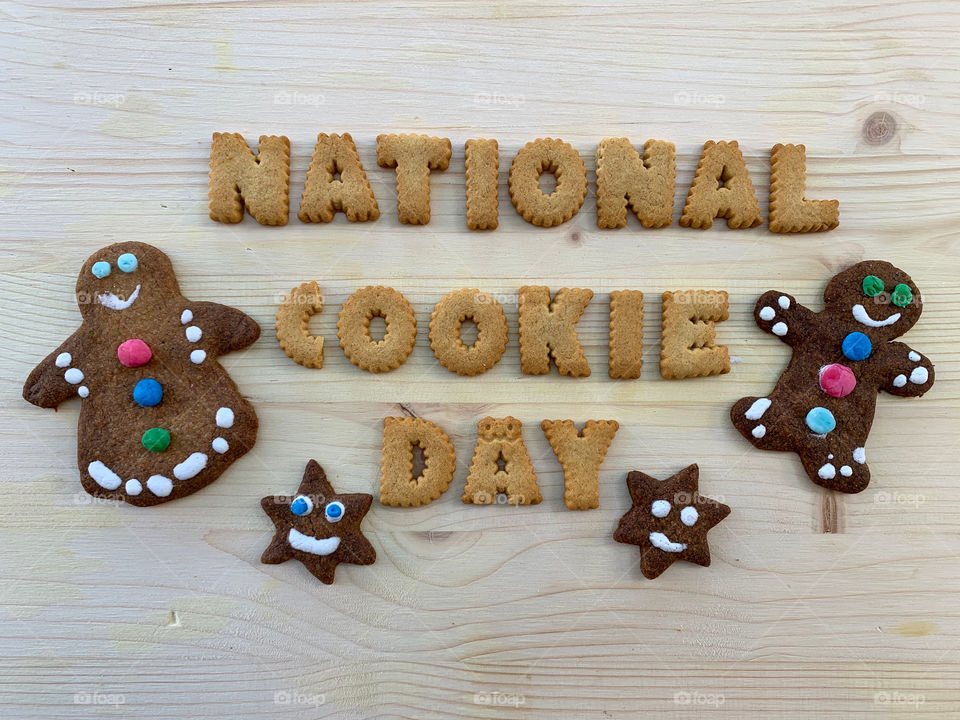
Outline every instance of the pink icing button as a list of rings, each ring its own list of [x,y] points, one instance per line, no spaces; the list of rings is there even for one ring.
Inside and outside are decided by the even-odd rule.
[[[130,339],[125,341],[118,346],[117,353],[118,358],[122,365],[131,368],[143,366],[149,362],[152,357],[152,351],[146,343],[139,339]]]
[[[850,394],[856,386],[856,379],[854,374],[851,369],[841,364],[830,364],[821,369],[819,376],[819,384],[822,390],[832,397],[841,398]]]

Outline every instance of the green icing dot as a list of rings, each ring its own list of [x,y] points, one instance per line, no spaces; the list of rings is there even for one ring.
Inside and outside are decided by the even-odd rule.
[[[911,289],[905,284],[900,283],[895,287],[891,295],[892,302],[897,306],[902,308],[907,306],[911,303],[913,298]]]
[[[146,431],[143,435],[141,441],[144,447],[148,450],[155,452],[161,452],[167,449],[170,443],[170,434],[166,429],[155,427]]]
[[[864,294],[870,297],[874,297],[883,292],[884,288],[883,280],[874,275],[868,275],[863,280],[862,285]]]

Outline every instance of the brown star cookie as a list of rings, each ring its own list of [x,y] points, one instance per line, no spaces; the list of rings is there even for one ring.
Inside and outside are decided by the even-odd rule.
[[[293,558],[302,562],[311,573],[325,584],[333,583],[336,566],[342,562],[364,565],[374,564],[377,552],[361,532],[360,523],[372,504],[372,496],[368,494],[337,494],[327,480],[323,468],[314,460],[309,460],[296,496],[269,496],[262,498],[261,505],[276,527],[276,534],[261,558],[261,563],[277,564]]]
[[[700,495],[698,489],[699,466],[692,464],[663,482],[638,471],[631,471],[627,477],[627,484],[633,503],[631,509],[622,517],[613,538],[619,542],[639,545],[641,553],[641,570],[646,578],[654,579],[678,559],[706,566],[710,566],[710,554],[706,533],[730,513],[730,508],[726,505]]]

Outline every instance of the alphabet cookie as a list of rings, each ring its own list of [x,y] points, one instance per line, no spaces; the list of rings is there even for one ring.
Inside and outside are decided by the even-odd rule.
[[[84,263],[75,290],[82,317],[81,327],[32,371],[23,388],[23,398],[39,407],[54,408],[75,395],[82,398],[78,429],[78,461],[83,488],[92,495],[125,501],[138,506],[154,505],[188,495],[208,485],[254,445],[258,424],[254,410],[216,359],[221,355],[250,346],[259,336],[259,328],[251,318],[236,309],[209,302],[193,302],[182,296],[169,258],[157,248],[138,242],[123,242],[98,250]]]
[[[376,559],[376,551],[360,530],[361,521],[371,506],[372,496],[368,494],[337,494],[328,481],[322,467],[314,460],[309,460],[296,496],[268,496],[261,499],[261,506],[277,528],[274,538],[262,555],[261,562],[267,564],[278,564],[290,559],[297,559],[316,577],[325,584],[333,583],[337,565],[342,562],[364,565],[373,564]]]
[[[744,397],[730,409],[733,425],[757,448],[797,452],[810,479],[820,486],[852,494],[866,489],[870,476],[865,456],[866,439],[873,421],[878,390],[901,396],[922,396],[934,383],[933,362],[904,344],[892,341],[915,325],[922,312],[921,294],[907,273],[884,261],[863,261],[832,277],[825,290],[823,311],[816,313],[797,303],[792,296],[775,290],[762,294],[755,307],[755,320],[761,329],[771,333],[793,348],[792,359],[769,397]]]

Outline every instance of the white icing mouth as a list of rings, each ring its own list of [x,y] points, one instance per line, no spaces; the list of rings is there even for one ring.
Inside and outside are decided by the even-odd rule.
[[[901,313],[895,313],[883,320],[879,321],[872,319],[868,314],[865,308],[862,304],[855,304],[852,309],[852,315],[856,321],[866,326],[877,328],[892,325],[900,319]]]
[[[129,308],[138,297],[141,286],[138,284],[134,290],[126,300],[121,300],[115,293],[103,293],[98,296],[99,302],[106,308],[114,310],[123,310]]]
[[[670,541],[668,537],[664,534],[659,532],[651,532],[649,538],[651,543],[660,550],[667,552],[678,553],[687,549],[687,544],[681,543],[677,543]]]
[[[295,549],[315,555],[325,556],[330,554],[337,550],[341,541],[340,537],[335,536],[323,539],[319,539],[311,536],[306,535],[292,528],[291,528],[288,535],[288,543]]]

